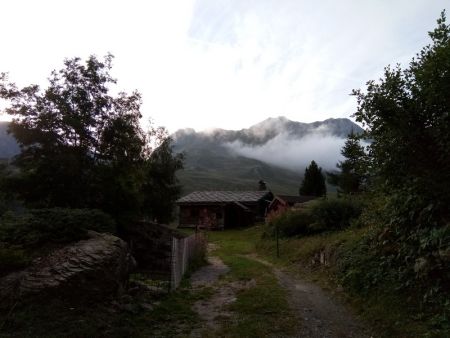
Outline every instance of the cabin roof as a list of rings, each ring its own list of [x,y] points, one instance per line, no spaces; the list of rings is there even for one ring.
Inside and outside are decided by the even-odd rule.
[[[177,204],[206,203],[229,203],[233,202],[246,203],[255,203],[267,197],[271,198],[271,191],[197,191],[189,194],[177,200]]]
[[[314,196],[300,196],[280,195],[276,195],[276,198],[278,198],[286,202],[286,203],[290,203],[294,204],[299,203],[303,203],[314,199],[318,197]]]

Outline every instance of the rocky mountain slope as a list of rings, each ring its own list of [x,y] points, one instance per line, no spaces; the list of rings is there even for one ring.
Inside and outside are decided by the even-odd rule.
[[[179,178],[184,187],[185,193],[195,190],[235,190],[242,189],[251,190],[257,188],[257,182],[261,179],[267,182],[268,187],[277,193],[298,194],[298,190],[305,167],[311,160],[315,160],[326,169],[332,169],[340,156],[339,150],[350,132],[361,133],[363,129],[348,119],[328,119],[320,122],[306,123],[291,121],[284,117],[267,119],[249,128],[236,131],[219,129],[206,132],[196,132],[192,129],[186,129],[180,130],[173,134],[175,152],[185,152],[185,169],[179,173]],[[324,159],[323,164],[320,158]]]
[[[350,132],[361,133],[363,129],[348,119],[331,119],[310,123],[303,123],[290,120],[284,117],[267,119],[246,129],[236,130],[217,129],[206,132],[196,132],[192,129],[185,129],[179,130],[172,135],[174,142],[174,151],[185,153],[185,169],[179,172],[178,176],[183,186],[183,194],[196,190],[250,190],[257,189],[259,180],[264,180],[270,189],[277,193],[292,194],[297,194],[304,170],[311,160],[315,161],[326,170],[332,169],[340,156],[340,149],[344,142],[346,137]],[[19,148],[11,135],[7,134],[7,122],[0,122],[0,160],[10,158],[19,152]]]

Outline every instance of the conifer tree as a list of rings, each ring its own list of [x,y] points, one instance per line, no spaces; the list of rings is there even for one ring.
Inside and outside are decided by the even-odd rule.
[[[339,162],[336,166],[341,172],[335,173],[327,173],[329,183],[338,186],[338,193],[351,194],[356,193],[361,190],[366,178],[367,158],[364,148],[360,143],[360,137],[352,132],[349,135],[340,153],[344,156],[345,160]]]
[[[322,196],[326,195],[325,177],[322,173],[322,168],[318,167],[317,163],[313,160],[310,164],[305,170],[304,178],[300,187],[299,192],[300,196],[301,195]]]

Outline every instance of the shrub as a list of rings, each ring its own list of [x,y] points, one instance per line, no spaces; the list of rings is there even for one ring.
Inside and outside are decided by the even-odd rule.
[[[0,220],[0,242],[5,242],[14,245],[21,245],[26,248],[33,247],[47,243],[65,243],[75,241],[86,238],[88,229],[100,232],[115,232],[115,224],[112,218],[108,215],[98,210],[86,209],[68,209],[54,208],[52,209],[38,209],[30,210],[23,214],[19,215],[10,213],[6,213]]]
[[[362,206],[360,202],[356,200],[346,199],[333,199],[331,200],[324,200],[312,206],[311,210],[311,214],[316,223],[316,227],[322,230],[339,230],[350,226],[352,220],[356,220],[362,212]]]
[[[31,259],[27,253],[22,249],[5,245],[0,243],[0,277],[10,272],[24,267],[28,265]]]
[[[286,211],[275,217],[270,220],[268,224],[267,235],[271,236],[275,236],[277,227],[279,232],[279,236],[284,237],[291,237],[293,236],[307,234],[311,232],[310,226],[314,220],[309,213],[305,211]]]

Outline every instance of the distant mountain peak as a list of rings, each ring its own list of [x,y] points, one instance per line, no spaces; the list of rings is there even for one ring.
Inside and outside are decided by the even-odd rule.
[[[252,129],[264,127],[271,127],[269,126],[276,127],[280,127],[286,124],[286,123],[293,122],[283,116],[278,116],[280,117],[270,117],[248,128],[248,129]]]
[[[349,133],[353,132],[358,134],[363,132],[362,128],[347,118],[330,118],[323,121],[318,121],[310,123],[299,122],[290,120],[284,116],[268,118],[248,128],[239,130],[232,130],[216,129],[208,131],[196,132],[191,129],[183,129],[176,132],[173,136],[177,149],[193,146],[195,147],[210,148],[213,144],[215,147],[230,143],[237,142],[241,144],[251,146],[262,145],[275,138],[282,135],[291,139],[301,139],[309,135],[315,135],[332,136],[340,138],[346,138]]]
[[[261,123],[263,123],[267,121],[270,122],[286,122],[290,121],[289,119],[284,116],[279,116],[277,117],[270,117],[262,121]]]
[[[339,159],[340,153],[340,147],[344,144],[346,136],[353,130],[356,134],[363,131],[360,127],[350,120],[345,118],[334,118],[308,123],[292,121],[284,116],[279,116],[266,119],[245,129],[235,130],[216,129],[202,132],[195,132],[191,130],[179,130],[174,138],[174,151],[185,153],[185,169],[178,173],[186,192],[197,190],[205,190],[235,189],[246,190],[254,188],[256,180],[263,179],[273,191],[289,194],[297,193],[304,167],[312,160],[316,160],[324,169],[333,168]]]

